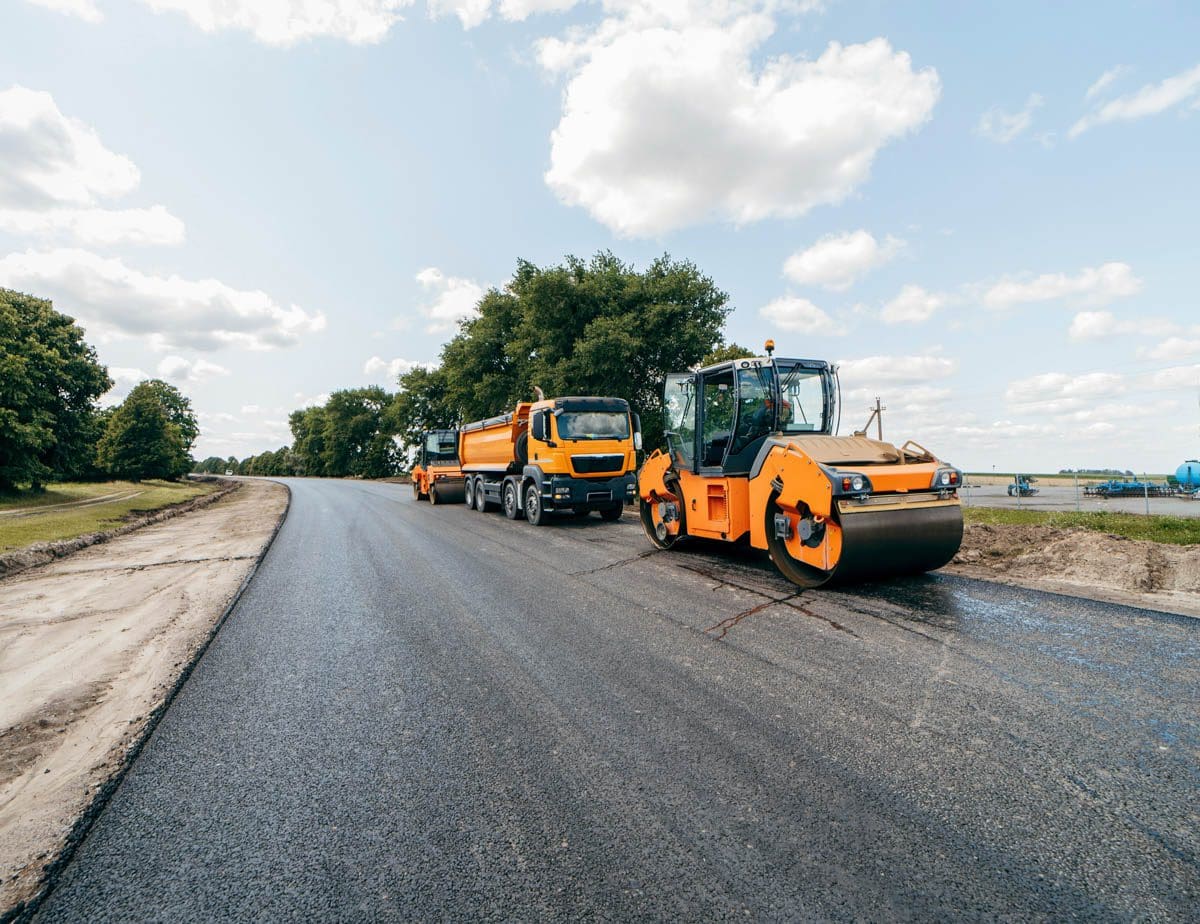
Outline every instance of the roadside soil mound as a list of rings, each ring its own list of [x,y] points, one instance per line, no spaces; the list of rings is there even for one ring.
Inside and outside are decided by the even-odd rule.
[[[210,495],[174,511],[170,519],[107,539],[103,543],[0,581],[0,919],[43,889],[46,874],[99,794],[106,791],[142,738],[148,724],[207,642],[225,610],[268,543],[287,506],[287,490],[279,484],[254,481],[229,494]]]
[[[1051,528],[1011,525],[967,524],[961,549],[947,570],[964,575],[1081,596],[1200,616],[1200,547],[1171,545],[1123,537],[1079,528]]]

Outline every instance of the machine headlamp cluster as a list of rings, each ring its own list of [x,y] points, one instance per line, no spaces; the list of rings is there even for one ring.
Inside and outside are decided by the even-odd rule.
[[[850,495],[860,495],[870,493],[873,489],[870,480],[864,474],[849,472],[833,472],[830,476],[832,480],[835,494]]]
[[[932,487],[938,490],[950,490],[957,489],[961,484],[962,480],[962,476],[961,472],[955,469],[939,469],[934,476]]]

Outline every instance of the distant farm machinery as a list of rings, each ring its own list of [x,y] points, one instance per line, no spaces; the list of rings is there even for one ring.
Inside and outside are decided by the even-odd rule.
[[[1171,497],[1183,493],[1178,485],[1152,482],[1125,478],[1127,479],[1114,479],[1096,484],[1085,486],[1084,495],[1103,498],[1136,497],[1140,498],[1151,497]]]

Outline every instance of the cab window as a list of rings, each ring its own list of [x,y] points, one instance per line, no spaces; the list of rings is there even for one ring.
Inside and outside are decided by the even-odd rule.
[[[664,389],[665,431],[668,451],[676,461],[677,467],[690,470],[693,466],[696,434],[695,425],[696,411],[695,400],[695,378],[690,374],[675,374],[667,377]]]
[[[727,368],[702,377],[703,416],[700,465],[704,467],[721,466],[731,438],[735,413],[733,379],[733,368]]]

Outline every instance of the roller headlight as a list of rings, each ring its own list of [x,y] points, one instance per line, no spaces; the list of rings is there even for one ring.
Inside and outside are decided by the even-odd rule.
[[[870,493],[872,489],[871,481],[864,475],[850,472],[835,472],[831,474],[835,494],[863,494]]]
[[[940,469],[935,473],[932,487],[941,490],[954,489],[960,486],[962,479],[961,474],[958,470],[952,469]]]

